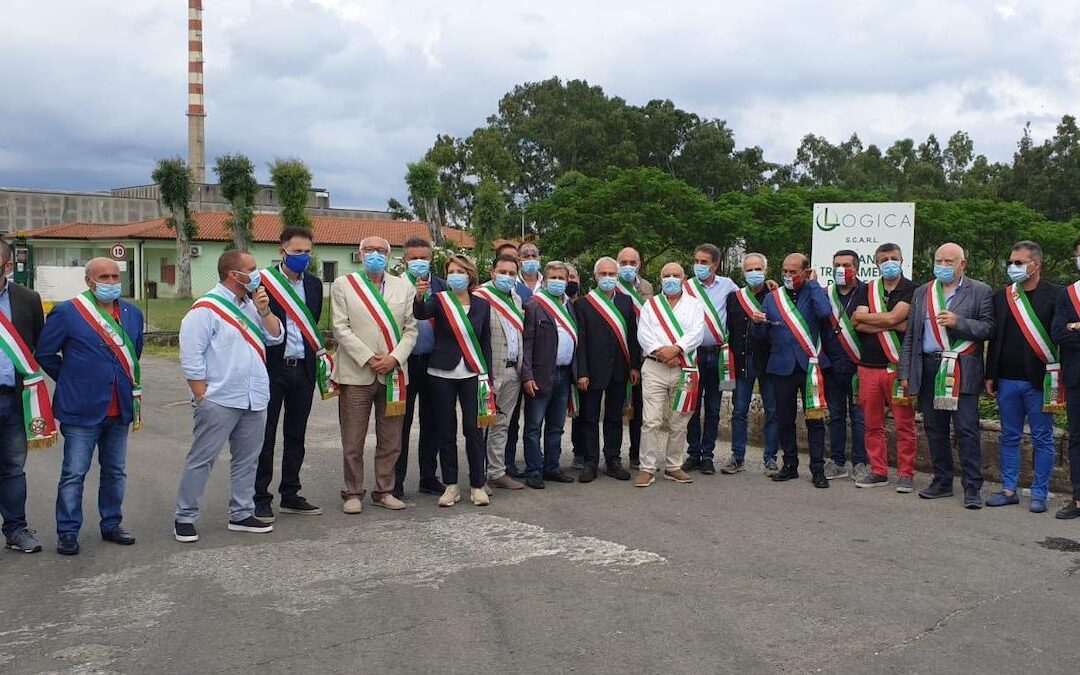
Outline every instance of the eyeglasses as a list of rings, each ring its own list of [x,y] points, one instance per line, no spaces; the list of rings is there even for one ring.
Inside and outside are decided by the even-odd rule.
[[[1006,263],[1009,266],[1013,266],[1026,265],[1031,264],[1032,261],[1011,260]]]

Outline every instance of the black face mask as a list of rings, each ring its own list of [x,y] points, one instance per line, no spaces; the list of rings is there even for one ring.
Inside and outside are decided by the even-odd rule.
[[[580,289],[579,282],[574,282],[572,281],[567,283],[566,290],[566,295],[569,297],[576,297]]]

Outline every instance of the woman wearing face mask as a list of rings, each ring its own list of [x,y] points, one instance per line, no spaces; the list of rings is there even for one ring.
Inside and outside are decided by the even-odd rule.
[[[466,256],[454,255],[448,260],[446,280],[449,290],[433,294],[425,301],[422,296],[427,289],[423,282],[417,284],[416,317],[421,320],[434,319],[435,342],[428,364],[429,386],[435,409],[441,411],[436,418],[436,432],[445,490],[439,500],[439,506],[450,507],[462,498],[458,483],[456,415],[451,412],[456,405],[460,405],[469,469],[470,498],[475,505],[486,505],[491,502],[485,491],[486,475],[486,453],[480,428],[495,423],[497,414],[490,366],[492,362],[490,324],[490,305],[485,299],[470,294],[478,281],[477,266]]]

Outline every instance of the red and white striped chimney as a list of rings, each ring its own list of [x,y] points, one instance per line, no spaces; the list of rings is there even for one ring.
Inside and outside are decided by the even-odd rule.
[[[187,110],[188,122],[188,161],[195,183],[205,183],[205,125],[204,84],[202,0],[188,0],[189,11],[188,22],[188,106]]]

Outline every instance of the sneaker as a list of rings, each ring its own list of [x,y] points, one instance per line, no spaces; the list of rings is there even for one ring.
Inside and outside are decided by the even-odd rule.
[[[58,537],[57,553],[61,555],[70,556],[79,555],[80,548],[77,536],[73,534],[65,534]]]
[[[273,525],[262,521],[252,516],[250,516],[242,520],[238,521],[229,520],[228,530],[237,532],[258,533],[268,533],[273,531]]]
[[[1047,509],[1047,505],[1045,499],[1036,498],[1032,498],[1029,507],[1030,513],[1044,513]]]
[[[745,470],[744,462],[738,461],[735,458],[732,454],[720,468],[720,473],[727,475],[733,475]]]
[[[178,521],[174,523],[174,537],[178,542],[187,543],[196,542],[199,538],[194,523],[182,523]]]
[[[362,502],[360,498],[352,497],[344,501],[342,508],[343,512],[347,514],[358,514],[362,512]]]
[[[861,488],[882,487],[888,485],[888,478],[885,476],[869,473],[869,474],[858,478],[855,482],[856,487]]]
[[[320,515],[324,512],[322,508],[308,502],[305,498],[298,496],[288,500],[282,500],[279,505],[279,509],[281,513],[301,515]],[[257,509],[256,517],[259,517]],[[271,520],[266,522],[273,522],[272,518]]]
[[[977,510],[982,508],[983,504],[979,489],[972,487],[965,488],[964,506],[966,509]]]
[[[257,503],[255,507],[255,517],[267,523],[273,523],[275,520],[275,516],[271,504],[267,503]]]
[[[702,459],[699,464],[699,471],[704,475],[714,475],[716,471],[713,461],[710,459]]]
[[[1019,495],[1015,492],[1010,495],[1002,491],[993,494],[985,500],[985,505],[988,507],[995,507],[1019,504],[1020,500]]]
[[[920,498],[927,499],[950,498],[954,495],[952,484],[944,484],[933,482],[929,486],[918,493]]]
[[[25,553],[36,553],[41,551],[42,547],[36,536],[36,531],[25,528],[6,537],[6,545],[9,549]]]
[[[914,491],[914,481],[913,477],[902,477],[904,476],[898,478],[896,490],[897,493],[910,493]]]
[[[401,510],[406,508],[406,504],[392,495],[387,493],[376,499],[373,494],[372,499],[372,504],[391,510]]]
[[[574,454],[571,469],[578,470],[583,470],[585,467],[584,459],[583,456]]]
[[[702,460],[691,456],[686,459],[682,465],[681,470],[685,472],[693,471],[699,468]]]
[[[824,466],[824,474],[826,479],[830,480],[847,477],[849,476],[846,466],[847,466],[846,462],[838,466],[832,459],[826,459]]]
[[[862,478],[873,475],[873,473],[868,465],[864,463],[858,463],[853,466],[851,477],[852,481],[857,481]]]
[[[490,504],[490,499],[486,492],[481,488],[471,488],[470,493],[470,498],[473,504],[479,506],[486,506]]]
[[[631,476],[629,472],[622,466],[620,460],[610,460],[605,462],[605,474],[610,477],[619,480],[625,481],[630,480]]]
[[[517,481],[505,474],[498,478],[488,480],[488,486],[495,488],[513,490],[519,490],[524,488],[524,486],[521,482]]]
[[[450,507],[461,500],[461,496],[459,486],[455,484],[447,485],[443,495],[438,498],[438,505],[442,507]]]
[[[545,489],[545,484],[543,479],[541,475],[530,475],[525,477],[525,485],[530,488],[535,489]]]
[[[644,471],[640,471],[634,481],[634,486],[641,488],[647,487],[653,484],[655,477],[651,473]]]
[[[766,477],[772,477],[778,474],[780,470],[778,464],[776,460],[767,460],[764,464],[764,472]]]
[[[664,473],[664,479],[680,483],[692,483],[693,479],[690,475],[680,468],[672,470],[666,470]]]

